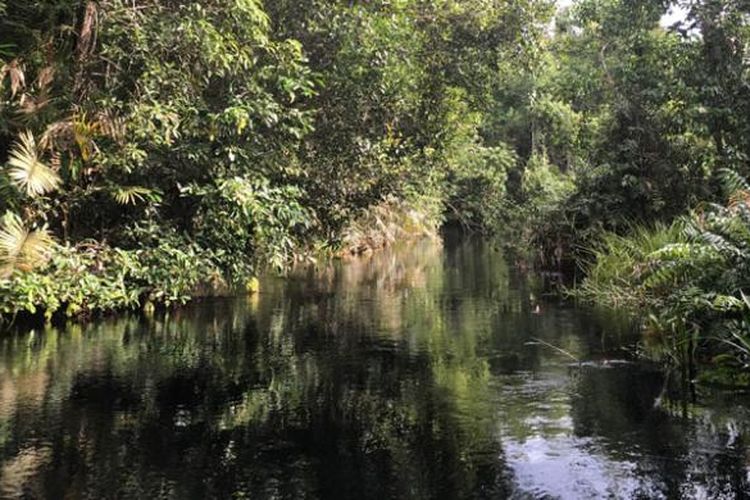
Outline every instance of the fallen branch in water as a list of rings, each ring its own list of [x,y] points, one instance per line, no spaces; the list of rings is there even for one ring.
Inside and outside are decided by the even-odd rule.
[[[570,358],[576,362],[580,364],[582,361],[578,358],[569,352],[562,348],[554,345],[543,340],[536,338],[532,338],[533,342],[528,342],[524,345],[540,345],[545,346],[554,350]]]

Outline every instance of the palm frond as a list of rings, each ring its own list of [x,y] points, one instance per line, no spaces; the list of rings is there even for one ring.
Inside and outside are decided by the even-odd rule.
[[[721,180],[728,195],[730,196],[739,191],[743,191],[747,192],[750,191],[750,184],[748,184],[747,180],[734,170],[724,168],[719,171],[719,175]]]
[[[10,153],[8,175],[14,185],[29,196],[39,196],[55,190],[62,181],[58,174],[42,162],[39,157],[39,152],[33,134],[28,131],[20,134],[19,140],[14,146]]]
[[[744,219],[738,215],[719,220],[716,224],[712,226],[712,232],[721,235],[725,240],[729,242],[740,252],[740,256],[745,257],[750,257],[747,255],[743,255],[743,249],[747,250],[750,245],[750,227]]]
[[[74,125],[71,118],[65,118],[49,124],[41,136],[39,143],[39,148],[51,150],[60,150],[69,148],[73,141],[74,133],[73,134]]]
[[[86,162],[90,160],[94,154],[98,153],[99,149],[94,139],[100,134],[100,125],[98,121],[89,119],[85,113],[74,114],[72,118],[73,132],[73,138],[78,147],[82,159]]]
[[[110,192],[116,202],[122,205],[135,205],[139,202],[144,202],[148,201],[153,202],[157,202],[161,200],[161,196],[157,191],[141,186],[117,186]]]
[[[5,278],[15,270],[28,271],[46,262],[52,248],[53,240],[46,229],[30,230],[26,228],[19,216],[9,211],[2,219],[2,224],[0,228],[0,278]]]
[[[123,140],[126,134],[126,121],[124,118],[117,116],[113,111],[109,110],[108,111],[100,112],[97,118],[100,134],[119,142]]]
[[[705,246],[705,249],[711,252],[716,252],[723,255],[739,257],[743,256],[743,251],[722,235],[720,234],[709,231],[705,231],[701,234],[701,238]]]

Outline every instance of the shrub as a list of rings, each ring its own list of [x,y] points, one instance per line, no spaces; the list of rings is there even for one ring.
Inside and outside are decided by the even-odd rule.
[[[691,361],[695,350],[702,355],[725,361],[729,358],[745,367],[750,367],[750,303],[745,293],[750,287],[750,188],[745,180],[732,171],[722,171],[722,178],[729,194],[726,204],[708,204],[672,225],[637,229],[627,236],[605,235],[601,245],[593,250],[594,260],[586,280],[575,293],[583,298],[612,307],[622,307],[641,317],[649,330],[658,334],[668,348],[665,353],[679,362]]]
[[[72,316],[136,308],[147,303],[168,305],[184,303],[190,299],[199,285],[216,271],[209,259],[193,245],[176,247],[163,242],[158,246],[145,249],[125,250],[92,242],[75,245],[55,246],[51,258],[45,265],[29,271],[16,270],[8,278],[0,279],[0,314],[9,316],[23,312],[34,315],[41,313],[48,319],[59,313]]]
[[[469,147],[465,148],[458,164],[450,173],[447,181],[450,188],[450,194],[447,202],[450,214],[465,226],[487,230],[495,228],[502,223],[506,198],[507,173],[517,163],[517,157],[513,151],[506,146],[489,147],[473,144]]]

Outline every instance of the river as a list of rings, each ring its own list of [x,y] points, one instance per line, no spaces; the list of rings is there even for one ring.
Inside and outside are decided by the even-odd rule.
[[[520,276],[490,242],[448,234],[443,243],[426,240],[347,262],[337,261],[293,272],[286,278],[264,277],[258,294],[247,297],[205,301],[149,318],[135,315],[31,331],[13,330],[0,334],[0,496],[10,498],[290,498],[355,499],[420,498],[743,498],[749,494],[750,399],[733,393],[703,389],[694,400],[685,396],[656,366],[632,361],[639,337],[636,331],[623,321],[544,297],[537,279]]]

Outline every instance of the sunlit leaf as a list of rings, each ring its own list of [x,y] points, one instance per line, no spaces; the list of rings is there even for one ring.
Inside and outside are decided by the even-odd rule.
[[[39,152],[33,134],[27,131],[20,134],[19,139],[11,150],[8,165],[8,176],[16,187],[30,196],[38,196],[53,191],[58,188],[62,181],[58,174],[42,162],[39,157]]]
[[[52,238],[46,229],[32,230],[27,229],[18,215],[8,212],[2,219],[2,225],[0,225],[0,278],[6,277],[16,270],[28,271],[46,262],[49,257],[53,242]]]
[[[161,197],[158,192],[148,188],[140,186],[117,186],[112,192],[112,196],[117,203],[123,205],[135,205],[140,202],[144,202],[148,201],[152,202],[156,202],[160,201]]]

